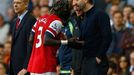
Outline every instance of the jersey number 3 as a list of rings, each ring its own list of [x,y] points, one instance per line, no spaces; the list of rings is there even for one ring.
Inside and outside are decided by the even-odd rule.
[[[39,33],[37,37],[38,42],[36,44],[36,48],[39,48],[41,46],[42,42],[42,35],[43,27],[39,27],[38,31]]]

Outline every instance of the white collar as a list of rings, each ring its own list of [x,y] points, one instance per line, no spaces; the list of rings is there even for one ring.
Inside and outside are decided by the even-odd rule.
[[[28,11],[27,10],[19,16],[17,17],[20,19],[20,23],[21,21],[24,17]]]

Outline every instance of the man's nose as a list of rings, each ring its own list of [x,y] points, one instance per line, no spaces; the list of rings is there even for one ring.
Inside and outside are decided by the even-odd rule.
[[[17,4],[15,3],[12,5],[15,7],[17,7]]]

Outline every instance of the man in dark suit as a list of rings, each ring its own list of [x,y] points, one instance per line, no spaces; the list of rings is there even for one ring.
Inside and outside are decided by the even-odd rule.
[[[29,45],[28,44],[28,40],[30,32],[32,28],[32,27],[36,21],[36,19],[28,12],[27,8],[29,0],[13,0],[13,4],[15,13],[18,15],[18,16],[14,23],[12,37],[12,41],[11,56],[10,71],[10,75],[30,75],[27,72],[27,67],[29,60],[30,55],[31,53],[31,49]]]
[[[85,41],[83,46],[82,47],[83,58],[82,60],[81,75],[107,75],[108,65],[107,59],[106,57],[106,53],[111,42],[112,36],[110,25],[110,20],[108,15],[104,12],[95,8],[93,1],[94,0],[73,0],[74,3],[73,3],[77,8],[75,9],[79,9],[76,11],[81,11],[85,13],[81,16],[81,20],[79,22],[79,28],[81,33],[80,36],[80,40]]]

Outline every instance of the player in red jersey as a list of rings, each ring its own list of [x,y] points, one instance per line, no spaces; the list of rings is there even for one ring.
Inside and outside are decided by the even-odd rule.
[[[53,13],[54,14],[43,15],[45,16],[40,17],[36,23],[35,24],[32,30],[32,35],[30,37],[30,42],[34,44],[32,44],[33,46],[32,53],[30,58],[27,70],[32,74],[30,75],[56,75],[56,71],[57,61],[56,54],[58,47],[59,49],[58,45],[63,44],[67,44],[71,45],[76,44],[81,45],[81,42],[77,41],[73,40],[75,39],[65,40],[60,40],[60,38],[59,36],[61,32],[63,26],[66,22],[70,15],[69,5],[68,1],[64,0],[58,0],[55,5],[54,5],[52,9]],[[34,38],[34,39],[31,38],[35,37]]]

